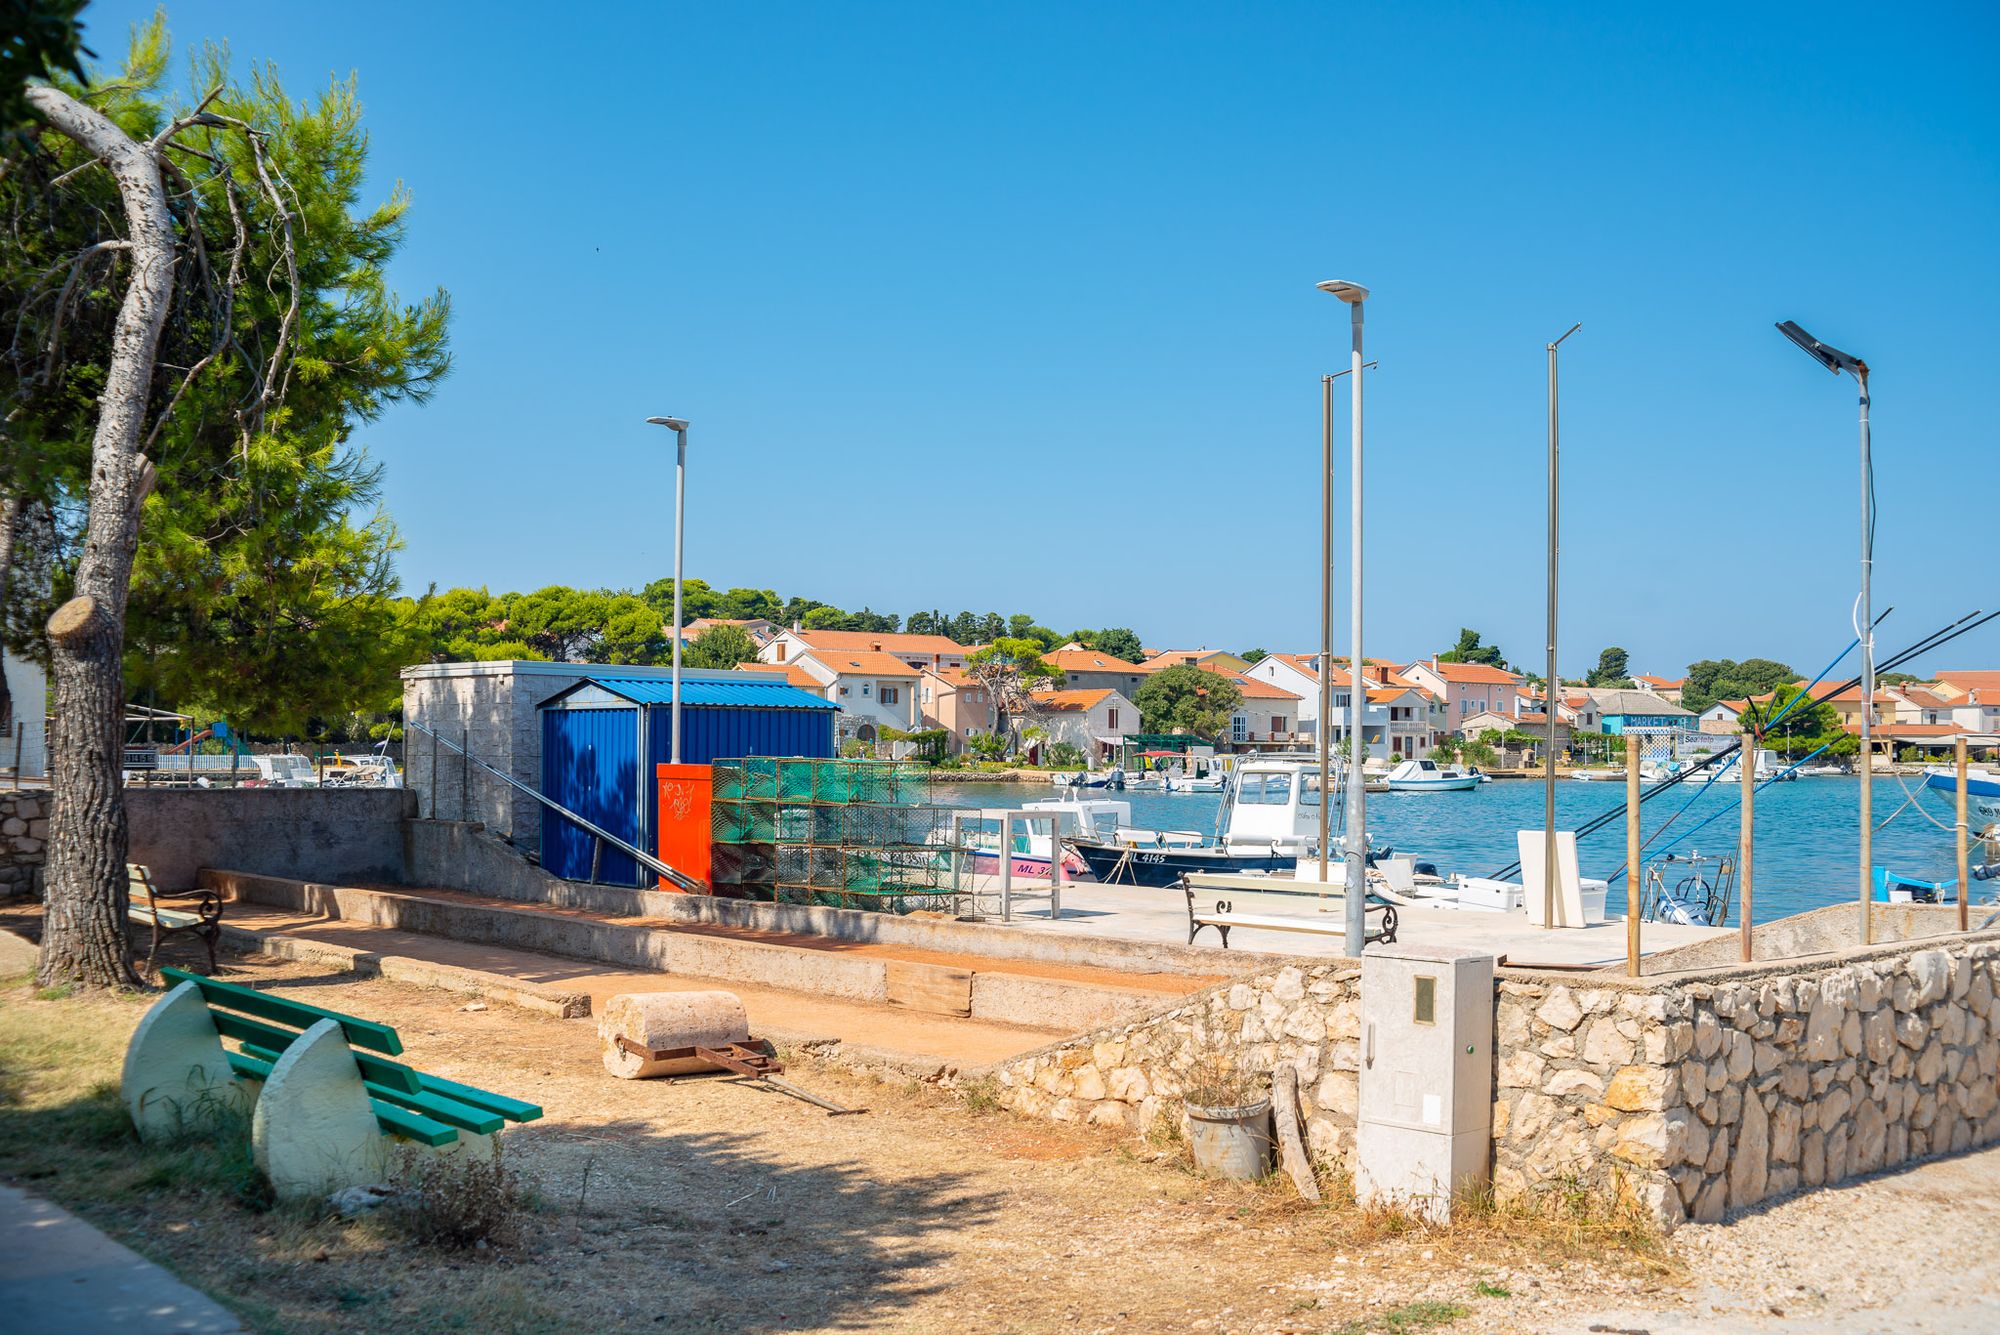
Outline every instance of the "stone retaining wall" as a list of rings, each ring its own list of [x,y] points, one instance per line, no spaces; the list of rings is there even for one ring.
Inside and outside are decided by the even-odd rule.
[[[2000,1048],[1993,1019],[2000,941],[1988,934],[1912,949],[1907,946],[1860,952],[1819,966],[1781,970],[1763,966],[1659,989],[1650,998],[1632,1058],[1610,1069],[1617,1052],[1590,1049],[1598,1021],[1560,1027],[1592,994],[1551,988],[1530,1013],[1531,994],[1502,995],[1502,1023],[1529,1036],[1515,1051],[1536,1057],[1555,1047],[1539,1074],[1523,1055],[1499,1092],[1509,1125],[1496,1142],[1496,1180],[1503,1167],[1521,1175],[1516,1187],[1590,1163],[1587,1179],[1603,1183],[1614,1168],[1631,1194],[1668,1226],[1687,1216],[1707,1222],[1771,1196],[1832,1183],[1934,1153],[1961,1150],[2000,1139]],[[1587,1032],[1573,1057],[1566,1050],[1579,1033]]]
[[[1014,1059],[993,1072],[1003,1104],[1027,1115],[1129,1128],[1144,1135],[1161,1115],[1179,1117],[1182,1083],[1199,1058],[1218,1051],[1229,1055],[1245,1070],[1267,1072],[1288,1063],[1297,1070],[1309,1152],[1326,1163],[1347,1166],[1354,1145],[1359,1049],[1359,970],[1351,960],[1291,964],[1204,989],[1167,1009]]]
[[[48,833],[48,820],[51,808],[51,793],[46,789],[0,789],[0,897],[39,894]]]
[[[1662,979],[1502,970],[1496,982],[1493,1182],[1501,1200],[1576,1187],[1633,1203],[1666,1228],[1691,1217],[1705,1222],[1765,1199],[1930,1155],[2000,1141],[2000,932],[1886,945],[1787,964],[1758,964]],[[1018,1058],[995,1072],[1004,1104],[1029,1115],[1147,1130],[1160,1115],[1178,1115],[1181,1081],[1200,1056],[1221,1051],[1252,1071],[1289,1063],[1299,1071],[1310,1152],[1330,1167],[1352,1171],[1360,1023],[1359,972],[1351,961],[1300,962],[1198,992],[1176,1006]]]

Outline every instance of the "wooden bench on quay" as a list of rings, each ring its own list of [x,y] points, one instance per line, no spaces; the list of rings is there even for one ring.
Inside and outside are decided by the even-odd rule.
[[[174,893],[158,890],[148,867],[136,864],[127,864],[129,890],[127,915],[130,920],[150,927],[152,937],[145,972],[152,971],[163,938],[179,933],[190,933],[201,938],[206,946],[211,974],[216,968],[216,948],[225,903],[215,891],[206,888]],[[162,898],[182,898],[194,901],[190,909],[176,908],[160,904]],[[144,903],[138,902],[143,893]]]
[[[1344,923],[1338,921],[1321,923],[1306,919],[1234,912],[1231,901],[1218,899],[1211,911],[1197,909],[1194,890],[1183,877],[1181,886],[1186,897],[1189,920],[1189,944],[1193,944],[1199,931],[1205,927],[1217,929],[1224,949],[1229,948],[1229,933],[1234,927],[1344,937]],[[1365,943],[1393,943],[1396,939],[1398,919],[1394,904],[1371,898],[1364,903]]]
[[[504,1124],[540,1118],[538,1106],[425,1073],[391,1058],[402,1053],[401,1039],[389,1026],[166,966],[159,974],[174,987],[142,1017],[127,1052],[121,1086],[127,1107],[143,1139],[183,1134],[214,1120],[219,1111],[249,1109],[255,1160],[281,1198],[309,1196],[384,1180],[393,1155],[408,1146],[433,1152],[489,1155]]]

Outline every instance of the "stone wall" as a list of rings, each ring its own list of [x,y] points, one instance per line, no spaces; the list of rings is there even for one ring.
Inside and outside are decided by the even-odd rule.
[[[1010,1060],[993,1073],[1003,1104],[1027,1115],[1129,1128],[1144,1135],[1160,1116],[1180,1117],[1182,1082],[1199,1059],[1213,1052],[1227,1053],[1245,1070],[1267,1072],[1284,1062],[1297,1069],[1308,1150],[1323,1162],[1348,1167],[1354,1143],[1359,1055],[1359,970],[1351,960],[1293,963],[1210,987],[1154,1013]]]
[[[51,793],[45,789],[0,789],[0,897],[39,894],[51,806]]]
[[[1818,1187],[1924,1156],[2000,1141],[2000,932],[1895,943],[1800,961],[1640,979],[1503,970],[1496,980],[1493,1182],[1501,1200],[1574,1187],[1634,1203],[1666,1228],[1690,1217],[1707,1221],[1773,1196]],[[1201,1055],[1219,1050],[1259,1072],[1290,1062],[1300,1073],[1310,1150],[1329,1166],[1352,1170],[1360,1021],[1359,974],[1350,961],[1300,961],[1199,992],[1170,1008],[1015,1059],[995,1072],[1004,1103],[1024,1114],[1146,1130],[1161,1114],[1177,1115],[1181,1080]]]

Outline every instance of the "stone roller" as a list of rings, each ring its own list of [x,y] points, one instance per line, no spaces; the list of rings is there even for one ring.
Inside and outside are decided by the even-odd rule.
[[[726,990],[624,994],[612,997],[601,1011],[598,1028],[603,1042],[603,1062],[609,1073],[626,1080],[714,1071],[716,1064],[693,1054],[655,1061],[621,1046],[620,1039],[652,1051],[694,1048],[724,1049],[751,1042],[746,1012],[740,998]]]

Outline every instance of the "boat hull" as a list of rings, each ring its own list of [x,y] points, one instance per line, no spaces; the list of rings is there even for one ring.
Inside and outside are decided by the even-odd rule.
[[[1224,872],[1289,870],[1297,865],[1296,855],[1234,855],[1216,847],[1188,848],[1139,848],[1097,841],[1071,840],[1068,844],[1082,857],[1100,883],[1161,888],[1176,886],[1183,874],[1194,872]]]
[[[1479,776],[1466,776],[1458,778],[1403,780],[1389,779],[1386,786],[1390,792],[1422,792],[1467,791],[1477,788],[1481,780]]]

